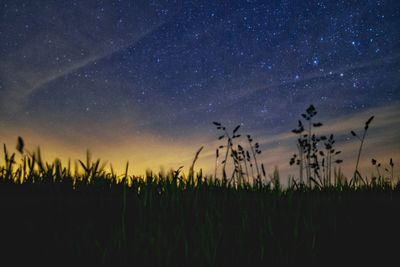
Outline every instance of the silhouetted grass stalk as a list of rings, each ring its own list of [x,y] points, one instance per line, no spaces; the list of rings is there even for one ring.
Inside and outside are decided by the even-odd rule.
[[[194,183],[194,168],[195,164],[198,159],[199,155],[203,148],[203,146],[198,149],[192,162],[192,164],[189,170],[189,182]]]
[[[351,131],[351,134],[355,137],[357,137],[360,141],[360,146],[358,152],[355,170],[353,177],[355,183],[357,184],[359,178],[361,179],[363,183],[365,183],[358,169],[361,156],[361,154],[364,142],[369,125],[372,121],[374,118],[374,116],[371,116],[366,122],[364,127],[364,131],[362,137],[363,138],[359,138],[357,134],[353,131]]]

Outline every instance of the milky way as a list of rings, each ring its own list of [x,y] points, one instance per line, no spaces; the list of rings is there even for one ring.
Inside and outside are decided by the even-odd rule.
[[[342,145],[350,150],[356,146],[348,135],[350,128],[359,129],[369,115],[377,115],[376,132],[371,133],[370,147],[375,156],[400,158],[399,106],[400,94],[400,1],[2,1],[0,9],[0,132],[5,142],[13,142],[17,135],[23,135],[35,145],[51,142],[55,154],[80,155],[87,147],[113,161],[132,160],[142,167],[164,165],[172,167],[192,156],[198,146],[204,143],[212,152],[217,134],[211,122],[220,121],[231,127],[242,123],[242,131],[256,135],[265,151],[264,160],[285,170],[290,154],[295,151],[295,138],[289,131],[296,126],[300,114],[311,102],[315,105],[323,122],[331,123]],[[354,160],[350,151],[347,162],[350,167]],[[213,157],[206,152],[203,164]],[[123,147],[133,149],[119,153]],[[370,161],[371,156],[365,156],[365,162]],[[157,150],[164,155],[154,156]]]

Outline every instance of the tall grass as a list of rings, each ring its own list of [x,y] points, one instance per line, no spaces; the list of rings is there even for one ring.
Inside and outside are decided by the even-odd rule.
[[[369,125],[372,121],[374,118],[374,116],[371,116],[365,123],[364,130],[361,138],[353,131],[350,133],[360,141],[360,144],[357,157],[356,165],[352,181],[353,182],[357,184],[359,181],[360,180],[364,183],[366,183],[362,177],[362,176],[360,173],[358,168],[362,150],[365,139]]]
[[[278,169],[271,176],[271,184],[225,183],[221,180],[195,173],[197,179],[191,180],[184,176],[179,169],[160,176],[149,172],[146,177],[131,176],[126,173],[119,178],[108,173],[99,173],[94,177],[89,177],[83,172],[77,177],[64,172],[64,166],[60,166],[59,177],[45,176],[49,173],[44,170],[36,170],[21,183],[1,171],[0,182],[0,210],[2,217],[0,228],[2,235],[2,258],[18,254],[12,249],[22,245],[21,252],[25,257],[15,257],[13,261],[26,260],[33,262],[56,262],[62,259],[66,263],[70,261],[91,264],[123,265],[140,264],[155,266],[212,266],[249,264],[253,266],[291,264],[323,265],[328,258],[331,263],[364,263],[386,256],[377,263],[383,264],[393,259],[395,247],[387,245],[400,237],[396,230],[400,222],[396,212],[400,207],[400,186],[387,182],[356,185],[345,182],[330,186],[309,188],[304,184],[294,184],[286,188],[280,186]],[[97,163],[92,161],[90,168]]]
[[[144,176],[128,175],[129,161],[123,175],[117,175],[111,165],[110,172],[105,171],[105,163],[99,159],[93,160],[88,150],[85,161],[77,160],[73,171],[70,160],[65,166],[58,158],[52,162],[43,162],[39,148],[32,152],[27,150],[23,138],[18,136],[16,149],[19,154],[13,153],[3,146],[4,163],[0,167],[0,224],[2,255],[1,260],[12,260],[16,265],[24,263],[50,263],[103,265],[190,266],[233,266],[361,264],[385,265],[396,259],[396,247],[391,245],[400,239],[397,229],[400,222],[397,212],[400,207],[400,183],[393,178],[394,163],[391,158],[387,166],[375,159],[371,160],[378,174],[360,183],[347,179],[336,164],[340,164],[333,136],[317,136],[313,131],[313,127],[321,127],[323,123],[311,124],[310,117],[307,133],[303,133],[302,122],[294,133],[299,135],[297,142],[300,153],[290,159],[299,166],[299,177],[292,177],[287,187],[282,187],[278,167],[269,176],[264,165],[256,158],[261,152],[261,145],[246,134],[247,143],[238,144],[241,137],[239,125],[230,132],[220,123],[213,123],[222,134],[219,138],[223,144],[216,149],[216,161],[214,176],[203,175],[202,170],[195,172],[195,165],[203,147],[196,151],[187,177],[182,171],[183,166],[164,174],[157,175],[150,171]],[[227,173],[228,160],[234,167],[231,173]],[[303,171],[308,176],[305,183],[302,178]],[[358,172],[359,151],[355,173]],[[364,140],[367,127],[360,141]],[[317,114],[314,107],[312,114]]]

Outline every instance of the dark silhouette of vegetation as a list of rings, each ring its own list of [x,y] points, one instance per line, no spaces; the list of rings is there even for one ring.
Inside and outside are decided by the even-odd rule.
[[[30,264],[80,264],[84,265],[207,266],[325,265],[328,259],[331,265],[361,265],[365,264],[386,265],[395,261],[397,249],[393,244],[400,238],[397,228],[400,223],[400,218],[396,212],[400,207],[400,184],[395,182],[393,175],[394,163],[391,158],[388,165],[383,165],[375,159],[370,159],[378,174],[360,183],[347,181],[340,169],[332,169],[332,164],[340,164],[341,160],[336,158],[341,152],[335,149],[334,136],[316,136],[314,128],[321,127],[323,123],[312,123],[311,119],[317,114],[315,108],[308,108],[303,117],[308,121],[306,134],[302,121],[293,132],[299,135],[297,142],[300,153],[290,159],[300,167],[299,180],[292,179],[287,187],[281,186],[278,168],[268,177],[264,164],[259,165],[257,157],[261,152],[261,145],[248,134],[243,145],[234,142],[241,137],[238,126],[230,133],[218,121],[213,124],[224,133],[218,138],[226,142],[216,150],[215,173],[213,177],[203,175],[202,170],[196,173],[194,167],[202,148],[197,151],[187,177],[182,171],[183,166],[164,174],[156,175],[149,171],[145,176],[130,176],[128,162],[124,174],[118,176],[110,165],[110,171],[105,170],[105,163],[98,159],[93,161],[89,150],[86,155],[86,162],[76,161],[73,169],[70,161],[64,166],[58,158],[52,162],[43,162],[39,148],[31,152],[26,149],[23,137],[18,137],[16,149],[19,154],[9,152],[4,144],[4,163],[0,165],[0,221],[2,262],[11,262],[15,265]],[[226,170],[228,159],[234,167],[230,178]],[[305,184],[300,176],[304,171],[309,179]],[[361,144],[372,119],[368,119]],[[220,151],[224,152],[223,162],[219,163]],[[221,164],[222,180],[217,176]],[[357,161],[356,173],[361,152],[362,143]]]
[[[373,157],[371,160],[372,165],[375,166],[376,172],[377,170],[377,175],[372,176],[371,179],[370,183],[379,185],[394,182],[394,174],[393,176],[394,163],[392,158],[390,158],[388,166],[383,167],[386,174],[386,176],[381,174],[381,170],[382,164],[375,159]],[[397,183],[399,183],[399,180],[397,180]],[[366,182],[368,183],[368,179]]]
[[[220,122],[213,122],[217,129],[224,133],[217,138],[220,140],[226,140],[226,145],[220,145],[216,150],[215,174],[214,177],[217,178],[217,174],[219,154],[221,149],[225,149],[225,156],[221,163],[222,165],[222,179],[224,183],[249,183],[251,177],[253,186],[260,186],[262,182],[262,177],[266,180],[266,173],[264,164],[260,165],[256,156],[262,153],[258,142],[254,143],[251,135],[246,135],[249,148],[247,149],[240,144],[234,145],[234,140],[240,138],[242,134],[238,134],[238,130],[240,129],[240,125],[237,125],[233,130],[231,135]],[[233,165],[233,172],[228,182],[226,171],[226,166],[230,155]]]
[[[299,166],[299,183],[303,185],[303,174],[304,168],[307,176],[307,186],[311,186],[312,181],[317,187],[328,186],[332,184],[332,164],[339,164],[343,162],[341,159],[335,159],[335,157],[342,152],[340,151],[336,151],[333,146],[335,142],[333,134],[330,134],[329,138],[323,135],[318,137],[314,132],[313,129],[324,125],[320,122],[313,122],[313,118],[316,116],[317,112],[316,108],[311,104],[301,116],[306,120],[307,124],[305,127],[304,124],[301,120],[298,120],[298,127],[292,130],[292,132],[298,135],[297,142],[298,154],[293,154],[290,160],[290,165],[295,164]],[[324,145],[325,151],[320,150],[320,145]]]
[[[366,181],[362,178],[362,176],[360,173],[358,168],[362,150],[364,142],[369,125],[372,121],[374,118],[374,116],[371,116],[365,123],[364,129],[362,137],[359,137],[352,129],[351,134],[355,137],[360,141],[360,145],[357,158],[356,165],[353,177],[351,181],[352,182],[356,184],[358,184],[360,179],[365,185]]]
[[[190,181],[177,169],[163,176],[157,176],[149,172],[146,177],[128,176],[128,163],[125,174],[120,176],[99,170],[92,176],[98,164],[94,161],[79,167],[75,175],[60,163],[41,164],[47,167],[40,169],[38,161],[21,176],[22,163],[17,163],[13,154],[8,156],[8,161],[0,170],[0,228],[2,232],[2,262],[13,260],[14,264],[33,263],[49,264],[62,259],[65,264],[81,263],[103,265],[122,265],[143,264],[149,266],[239,266],[249,264],[253,266],[299,264],[320,265],[330,259],[331,264],[350,263],[363,264],[367,263],[384,264],[394,260],[396,247],[391,245],[400,237],[396,230],[400,222],[396,212],[400,207],[400,185],[393,187],[389,182],[373,183],[359,186],[343,184],[332,187],[316,187],[292,186],[284,189],[278,185],[272,188],[264,182],[253,187],[248,183],[226,183],[196,173],[197,179]],[[341,251],[332,258],[332,253],[336,248]]]

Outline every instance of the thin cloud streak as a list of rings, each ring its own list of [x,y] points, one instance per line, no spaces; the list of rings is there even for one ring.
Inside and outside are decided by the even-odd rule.
[[[20,71],[19,67],[12,63],[16,59],[10,58],[3,63],[0,72],[7,82],[7,77],[11,76],[8,80],[8,86],[4,88],[3,96],[0,99],[0,112],[13,113],[17,112],[23,107],[29,96],[45,88],[49,84],[68,75],[100,61],[129,48],[131,48],[148,36],[155,32],[171,20],[172,15],[169,19],[155,25],[150,29],[139,34],[136,39],[126,44],[122,44],[115,48],[108,49],[82,59],[76,63],[67,65],[56,71],[54,68],[45,70],[48,73],[36,73],[38,70],[26,70]],[[92,52],[101,49],[102,44],[91,43],[89,42],[85,48]],[[34,51],[36,47],[25,48],[25,50]],[[9,70],[13,70],[13,73],[9,73]]]
[[[331,70],[327,70],[322,73],[319,71],[315,71],[307,74],[297,80],[292,78],[292,81],[286,82],[278,82],[267,85],[253,86],[249,86],[245,88],[239,88],[227,104],[231,106],[238,103],[244,98],[254,94],[260,91],[271,90],[275,90],[283,86],[289,86],[295,84],[303,83],[309,81],[320,78],[327,78],[331,75],[338,75],[351,71],[360,70],[360,69],[377,67],[381,66],[385,64],[397,64],[397,60],[400,58],[400,54],[393,54],[395,55],[390,55],[383,58],[379,58],[374,61],[367,61],[350,66],[346,67],[343,67]],[[329,72],[333,73],[328,75]]]

